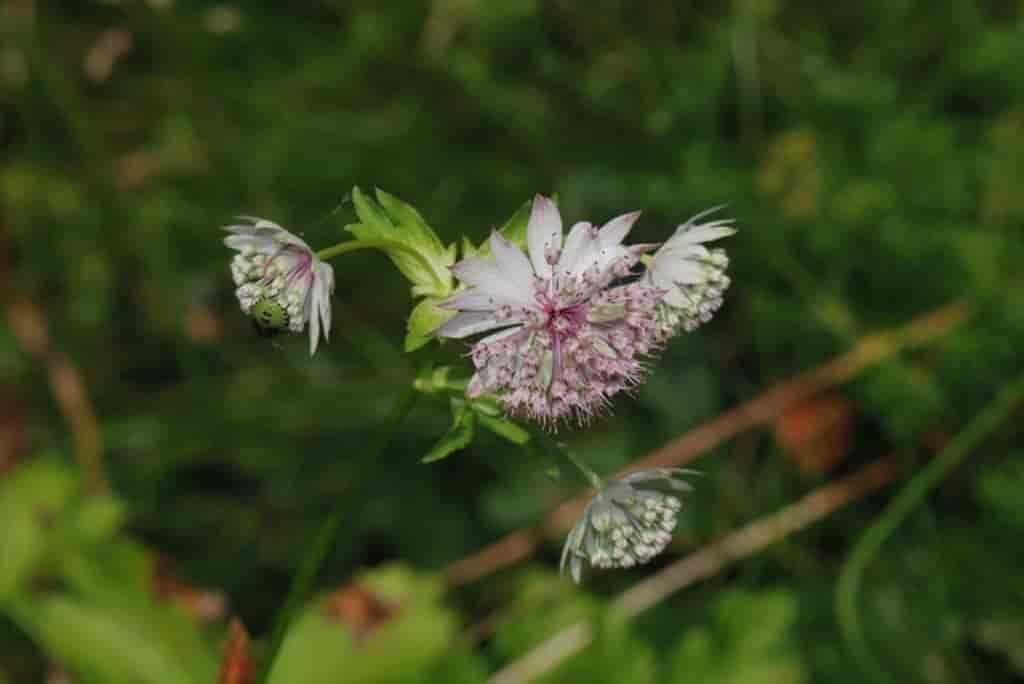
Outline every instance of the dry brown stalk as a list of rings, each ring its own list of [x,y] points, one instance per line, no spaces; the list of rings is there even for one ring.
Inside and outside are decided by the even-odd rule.
[[[106,491],[107,487],[99,426],[85,384],[79,372],[67,356],[52,347],[42,312],[35,303],[24,298],[7,304],[7,318],[18,341],[27,352],[38,359],[46,368],[50,387],[57,403],[74,437],[77,457],[85,474],[90,491],[99,492]]]
[[[864,497],[891,482],[896,475],[892,460],[880,459],[849,476],[821,487],[798,501],[774,513],[759,519],[717,541],[673,563],[624,592],[612,604],[610,609],[612,617],[629,619],[678,591],[714,575],[734,562],[748,557],[827,517],[843,507]],[[585,620],[567,627],[497,673],[489,680],[489,684],[523,684],[542,676],[589,645],[594,637],[593,627]]]
[[[674,440],[629,466],[629,471],[658,466],[683,465],[740,433],[758,426],[771,423],[788,408],[817,394],[825,389],[851,380],[867,369],[905,349],[919,346],[943,337],[969,318],[972,308],[965,302],[958,301],[915,319],[899,328],[865,336],[848,351],[821,365],[779,383],[765,392],[721,414],[706,423]],[[514,532],[446,568],[444,575],[449,583],[456,586],[476,581],[529,556],[549,534],[557,534],[569,529],[585,507],[591,491],[562,503],[536,526]]]

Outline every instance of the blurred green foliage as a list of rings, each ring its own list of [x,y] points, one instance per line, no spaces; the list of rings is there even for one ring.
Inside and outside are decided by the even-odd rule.
[[[318,598],[289,636],[279,667],[315,667],[308,677],[274,672],[279,681],[370,681],[357,674],[388,666],[376,681],[478,681],[564,623],[588,615],[601,624],[596,644],[551,676],[550,681],[865,682],[840,640],[832,609],[835,579],[846,552],[879,510],[872,498],[626,624],[603,620],[607,598],[641,573],[596,576],[576,591],[552,574],[558,546],[546,547],[536,563],[443,595],[437,570],[516,526],[529,524],[582,482],[547,477],[554,449],[520,447],[483,429],[468,449],[429,467],[419,462],[452,423],[447,397],[424,396],[383,454],[367,453],[394,401],[428,362],[464,363],[460,344],[402,353],[413,299],[385,256],[363,251],[336,261],[335,336],[312,360],[299,339],[259,340],[236,309],[219,227],[238,214],[268,216],[320,248],[344,239],[355,215],[348,190],[378,186],[415,205],[448,245],[466,235],[476,244],[536,192],[557,193],[568,220],[595,220],[643,207],[637,241],[656,241],[699,209],[725,202],[742,231],[728,242],[734,284],[715,323],[672,343],[635,399],[617,400],[615,416],[563,439],[601,473],[615,470],[736,402],[846,348],[861,335],[962,297],[976,308],[969,323],[936,343],[873,368],[841,390],[853,405],[851,448],[836,473],[895,451],[910,470],[960,429],[1023,364],[1024,320],[1024,4],[991,0],[867,0],[861,3],[476,0],[205,3],[197,0],[0,1],[0,280],[5,302],[28,297],[43,311],[53,347],[67,354],[83,376],[99,418],[113,495],[86,494],[74,465],[75,444],[49,388],[47,369],[0,325],[0,682],[39,681],[57,665],[82,682],[214,681],[224,624],[202,625],[154,589],[148,558],[159,550],[193,586],[216,588],[257,638],[265,636],[318,525],[340,502],[343,528],[318,583],[326,592],[357,579],[397,610],[380,630],[356,636],[325,620]],[[895,681],[997,683],[1024,678],[1024,604],[1019,420],[1008,423],[915,513],[868,571],[861,601],[871,647]],[[675,548],[680,553],[793,500],[826,477],[801,472],[776,441],[754,434],[707,454]],[[496,614],[496,627],[479,645],[466,640],[467,627]]]

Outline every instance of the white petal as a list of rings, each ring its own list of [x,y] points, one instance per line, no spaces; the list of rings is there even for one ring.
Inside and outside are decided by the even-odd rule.
[[[463,283],[473,286],[479,286],[495,279],[500,279],[501,273],[494,262],[474,257],[470,257],[455,263],[451,268],[452,273]]]
[[[313,252],[307,243],[297,236],[271,221],[256,217],[241,216],[242,220],[250,221],[252,225],[239,224],[228,226],[224,230],[240,235],[267,238],[281,245],[293,245],[309,252]]]
[[[488,345],[516,335],[522,333],[522,326],[516,326],[516,327],[500,331],[484,338],[479,341],[479,344]]]
[[[558,265],[559,273],[566,275],[575,274],[576,267],[585,257],[592,245],[596,245],[596,232],[591,224],[587,222],[580,222],[573,225],[566,239]]]
[[[527,229],[527,241],[529,254],[535,273],[542,278],[549,279],[553,270],[547,260],[548,249],[559,250],[562,245],[562,220],[558,209],[551,199],[538,195],[534,199]]]
[[[578,274],[588,270],[596,270],[599,275],[597,281],[603,281],[611,276],[610,270],[620,258],[629,256],[630,250],[621,244],[639,216],[641,212],[632,212],[615,218],[606,223],[598,232],[596,243],[577,266],[575,270]]]
[[[491,312],[461,312],[432,332],[434,336],[459,339],[501,327],[515,325],[516,321],[498,321]]]
[[[530,265],[530,260],[524,255],[520,249],[499,232],[493,231],[490,238],[490,244],[497,266],[506,276],[509,281],[518,289],[528,291],[532,289],[533,285],[534,272]]]
[[[501,304],[493,295],[478,288],[470,288],[445,300],[439,304],[440,308],[456,310],[477,311],[492,311],[498,308]]]
[[[494,260],[486,260],[475,258],[467,258],[457,263],[451,268],[452,272],[461,282],[477,288],[479,292],[484,293],[494,298],[498,305],[505,304],[518,308],[531,305],[533,301],[531,294],[533,290],[532,283],[525,286],[519,285],[509,280]]]
[[[235,234],[224,237],[224,244],[229,248],[234,250],[241,251],[250,248],[257,252],[266,253],[270,253],[274,252],[276,248],[276,244],[272,238],[248,234]]]
[[[665,288],[668,290],[662,299],[667,305],[677,308],[685,308],[693,303],[692,298],[677,287]]]
[[[320,262],[315,265],[316,279],[314,287],[319,288],[321,292],[319,300],[319,314],[323,331],[324,340],[329,340],[332,323],[332,307],[331,296],[334,290],[335,283],[333,269],[330,264]]]
[[[695,243],[702,243],[716,240],[733,235],[737,232],[735,228],[731,226],[731,220],[725,220],[703,225],[695,226],[687,230],[682,234],[688,242]]]
[[[577,522],[569,533],[563,546],[560,561],[560,572],[564,573],[566,568],[567,562],[571,559],[575,560],[584,534],[587,523],[587,515],[585,513],[581,520]],[[571,573],[575,582],[579,582],[578,574],[579,576],[578,568],[574,566]]]
[[[725,205],[719,205],[698,213],[677,228],[673,238],[693,244],[711,241],[732,235],[737,231],[732,226],[735,219],[720,219],[701,224],[700,221],[711,214],[722,209]]]
[[[617,217],[609,221],[600,229],[599,236],[602,249],[607,249],[619,246],[625,238],[642,212],[634,211]]]
[[[666,282],[674,284],[695,284],[705,281],[704,269],[697,263],[688,259],[679,259],[667,258],[660,254],[652,269],[652,275],[658,281],[657,285],[663,287]]]
[[[321,289],[314,278],[306,297],[305,308],[307,325],[309,326],[310,348],[310,356],[314,355],[318,347],[320,334],[320,324],[319,309],[320,305]]]

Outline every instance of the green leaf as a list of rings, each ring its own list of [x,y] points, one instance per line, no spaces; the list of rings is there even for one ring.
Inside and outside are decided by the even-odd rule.
[[[430,296],[440,299],[451,295],[453,283],[449,268],[455,261],[455,245],[445,248],[438,237],[413,207],[382,191],[377,191],[375,200],[356,187],[352,192],[353,204],[360,222],[346,227],[360,240],[386,240],[396,244],[394,248],[383,248],[399,271],[412,283],[414,296]]]
[[[391,565],[375,570],[358,578],[352,587],[340,590],[357,592],[380,607],[380,614],[364,624],[354,625],[358,632],[341,616],[332,615],[329,598],[314,601],[289,632],[268,680],[270,684],[332,684],[342,681],[354,684],[399,682],[422,683],[451,680],[432,677],[433,673],[450,661],[458,635],[459,621],[454,613],[442,604],[442,585],[437,576],[416,573],[403,566]],[[479,665],[472,654],[463,652],[464,666],[479,672]]]
[[[453,416],[453,425],[447,434],[421,459],[421,463],[431,463],[446,458],[457,451],[465,448],[472,442],[477,414],[469,409],[465,401],[453,398],[451,403]]]
[[[481,256],[481,248],[477,248],[468,237],[464,236],[462,239],[462,244],[461,248],[462,258],[473,258]]]
[[[510,241],[524,249],[526,248],[527,240],[527,228],[532,208],[532,199],[524,202],[499,230]]]
[[[504,659],[514,659],[524,654],[561,630],[581,620],[586,620],[595,628],[594,641],[583,654],[566,661],[542,677],[529,680],[538,684],[559,684],[567,682],[585,682],[589,684],[652,684],[657,681],[696,682],[714,681],[694,678],[672,679],[658,679],[653,649],[635,634],[627,621],[603,618],[602,604],[574,587],[570,588],[565,579],[554,573],[527,570],[519,579],[508,610],[509,619],[499,621],[492,640],[494,650]]]
[[[505,237],[525,251],[527,247],[527,228],[532,206],[532,200],[528,200],[520,206],[512,216],[498,229]],[[474,248],[468,240],[464,239],[463,244],[463,256],[484,258],[490,256],[491,250],[489,240],[484,240],[480,247]]]
[[[410,205],[400,200],[396,197],[380,189],[375,190],[377,200],[395,224],[411,235],[411,242],[421,243],[425,246],[429,245],[430,249],[435,252],[445,252],[444,245],[436,234],[425,221],[420,213]]]
[[[520,445],[525,445],[530,441],[531,437],[530,433],[521,427],[506,419],[498,417],[494,417],[481,412],[477,411],[477,418],[482,425],[494,433],[513,443]]]
[[[71,523],[77,536],[86,544],[95,544],[112,538],[124,521],[125,514],[124,507],[119,500],[109,495],[93,495],[83,500],[81,504],[74,513]]]
[[[41,458],[21,466],[0,484],[0,519],[3,530],[0,536],[0,599],[16,593],[33,573],[46,554],[52,536],[49,531],[61,514],[76,490],[76,482],[70,470],[55,461]]]
[[[434,339],[431,333],[438,327],[455,315],[455,311],[440,308],[438,304],[443,300],[433,297],[427,297],[418,303],[413,309],[408,322],[404,348],[406,352],[412,352],[424,346]]]
[[[1024,488],[1024,461],[1018,453],[1003,463],[987,471],[980,477],[975,486],[977,500],[996,518],[1018,528],[1024,527],[1024,499],[1020,496]]]
[[[727,684],[800,684],[807,681],[807,674],[799,658],[795,656],[792,633],[798,612],[798,606],[793,596],[782,591],[756,593],[737,590],[725,594],[715,601],[712,611],[712,619],[689,631],[678,643],[670,660],[671,681],[703,681]]]
[[[215,671],[211,668],[191,667],[157,641],[151,640],[138,623],[126,622],[110,611],[69,596],[55,594],[36,597],[20,596],[7,604],[7,609],[17,623],[36,640],[40,642],[50,656],[87,682],[137,682],[141,684],[190,684],[197,681],[210,681]]]

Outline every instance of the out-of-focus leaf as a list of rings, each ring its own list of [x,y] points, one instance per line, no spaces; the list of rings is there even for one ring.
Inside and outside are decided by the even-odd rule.
[[[41,458],[22,465],[0,483],[0,525],[2,529],[0,536],[0,600],[13,594],[25,583],[44,556],[51,541],[51,531],[75,490],[76,484],[73,474],[65,467],[48,458]]]
[[[401,566],[394,565],[375,570],[359,578],[341,593],[314,601],[289,632],[269,678],[270,684],[332,684],[340,679],[357,684],[364,682],[430,682],[432,673],[438,671],[442,663],[453,656],[452,641],[456,636],[458,622],[453,613],[441,604],[441,584],[437,576],[419,575]],[[455,655],[465,660],[468,671],[480,671],[469,654]]]
[[[71,523],[84,544],[95,544],[111,538],[116,532],[124,520],[125,513],[123,504],[117,499],[109,495],[92,495],[84,499],[79,507],[74,511]]]
[[[188,671],[209,681],[215,677],[218,659],[202,634],[199,624],[187,610],[158,591],[155,581],[153,563],[149,553],[131,542],[118,541],[90,554],[78,553],[64,559],[61,567],[62,576],[71,592],[65,597],[90,613],[102,614],[104,619],[148,642],[171,660],[182,664]]]
[[[506,612],[507,617],[497,626],[493,641],[495,649],[506,659],[512,659],[525,653],[559,631],[581,620],[588,620],[596,627],[595,641],[584,651],[536,681],[551,684],[561,682],[588,682],[593,684],[630,682],[645,683],[658,681],[656,665],[651,648],[632,633],[628,623],[620,620],[604,620],[599,602],[576,590],[567,590],[565,580],[554,573],[531,571],[522,579]]]
[[[757,594],[738,590],[726,594],[715,601],[711,620],[707,625],[690,630],[679,642],[670,659],[670,681],[695,681],[728,684],[800,684],[807,681],[807,672],[796,654],[790,633],[795,623],[797,607],[793,596],[781,591]]]
[[[972,632],[976,640],[983,648],[1003,655],[1012,669],[1019,675],[1024,676],[1024,620],[983,620],[973,628]]]
[[[88,684],[110,682],[136,682],[148,684],[193,684],[198,681],[213,681],[214,673],[193,663],[184,662],[139,629],[139,625],[126,623],[110,612],[87,602],[62,595],[44,595],[32,597],[22,596],[9,602],[9,610],[21,627],[44,645],[50,656]]]
[[[446,458],[457,451],[466,448],[472,442],[477,414],[469,409],[467,403],[463,400],[453,398],[451,403],[453,419],[453,424],[448,433],[421,459],[421,463],[431,463]]]
[[[1016,527],[1024,527],[1024,464],[1020,454],[1013,458],[1009,458],[1001,465],[985,472],[978,481],[976,487],[976,496],[979,501],[1003,521]]]

